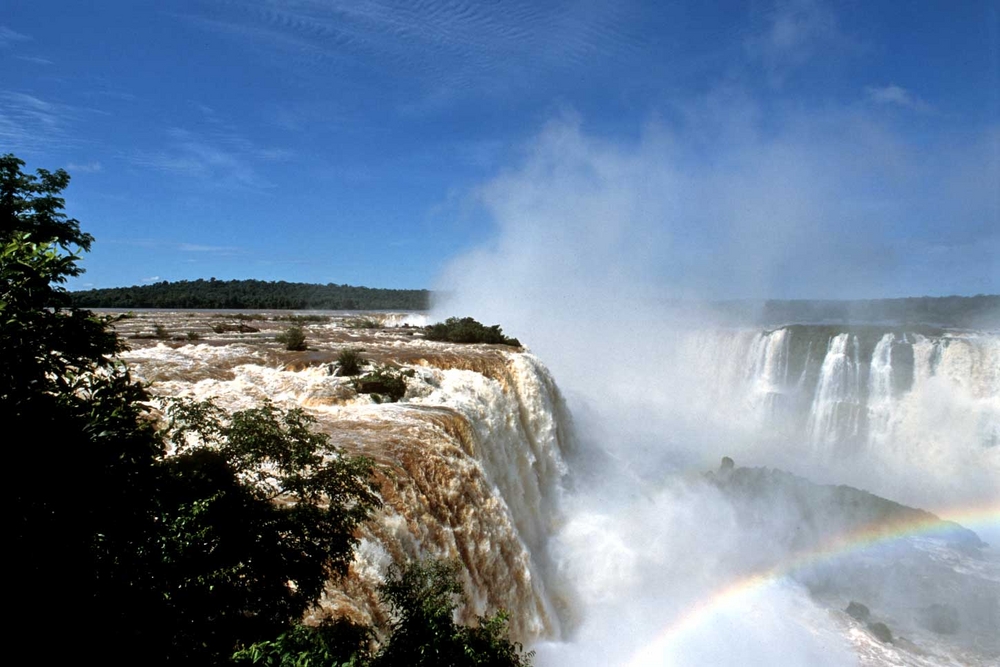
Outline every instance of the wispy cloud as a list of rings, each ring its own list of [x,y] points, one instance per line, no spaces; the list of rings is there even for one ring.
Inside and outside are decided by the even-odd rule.
[[[105,243],[134,247],[186,253],[209,254],[220,256],[232,256],[246,253],[246,249],[239,246],[223,245],[216,245],[188,242],[182,242],[145,238],[143,239],[109,239]]]
[[[748,55],[763,66],[773,86],[781,86],[787,77],[819,56],[827,58],[857,49],[857,44],[842,31],[835,13],[820,0],[777,0],[769,11],[763,13],[760,29],[745,40],[745,48]]]
[[[67,171],[71,173],[96,173],[102,171],[102,165],[98,160],[85,163],[69,163],[66,167]]]
[[[865,90],[869,100],[878,105],[893,105],[924,113],[932,111],[932,107],[928,103],[909,91],[897,85],[891,84],[884,86],[869,86]]]
[[[186,243],[181,243],[177,245],[177,249],[181,251],[188,252],[226,254],[236,254],[242,250],[236,246],[222,246]]]
[[[573,3],[554,5],[518,0],[500,4],[435,0],[419,3],[384,0],[292,0],[273,2],[247,2],[234,11],[230,4],[223,13],[185,17],[206,28],[266,43],[273,47],[289,50],[305,58],[411,75],[424,86],[450,90],[500,88],[531,80],[536,73],[580,66],[594,67],[604,58],[622,58],[633,52],[640,39],[630,32],[630,10],[626,3],[580,6]]]
[[[160,276],[150,276],[141,279],[141,282],[146,283],[153,283],[157,282],[161,280]]]
[[[220,128],[207,133],[198,133],[180,128],[173,128],[168,131],[169,140],[166,147],[160,150],[137,153],[131,157],[134,163],[183,176],[200,179],[212,184],[224,187],[242,187],[265,188],[271,186],[260,173],[258,167],[260,163],[286,159],[291,155],[283,149],[257,146],[234,131]]]
[[[21,42],[29,41],[33,38],[29,36],[18,32],[4,26],[0,26],[0,48],[8,47]]]
[[[46,66],[52,65],[55,63],[48,59],[39,57],[19,55],[14,57],[18,60],[35,64]]]
[[[37,150],[56,144],[65,144],[72,141],[67,131],[69,121],[74,115],[74,109],[68,106],[50,102],[26,93],[7,91],[0,91],[0,139],[16,150]]]

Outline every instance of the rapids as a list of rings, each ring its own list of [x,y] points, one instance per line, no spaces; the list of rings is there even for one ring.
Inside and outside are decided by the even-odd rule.
[[[386,616],[374,593],[391,564],[417,558],[447,558],[461,561],[469,603],[460,610],[463,621],[501,608],[510,612],[512,636],[523,642],[562,636],[559,608],[564,608],[547,554],[547,540],[558,520],[558,501],[568,469],[564,457],[572,446],[572,428],[562,396],[545,366],[530,353],[491,346],[460,346],[420,341],[404,328],[414,316],[384,315],[378,328],[350,328],[350,318],[308,325],[309,353],[287,353],[272,341],[282,325],[262,319],[249,321],[255,331],[210,335],[212,316],[155,313],[118,323],[119,333],[143,337],[158,324],[172,330],[198,331],[199,341],[132,338],[132,349],[122,355],[138,376],[150,381],[153,394],[211,399],[231,410],[247,408],[267,397],[284,407],[303,407],[318,420],[318,428],[332,436],[332,444],[351,454],[368,456],[377,462],[383,508],[364,528],[358,553],[346,581],[332,582],[313,619],[329,614],[347,615],[362,623]],[[362,348],[364,357],[413,370],[403,402],[381,405],[352,389],[350,379],[331,375],[337,351],[345,347]]]
[[[457,559],[463,565],[468,602],[459,612],[461,621],[502,607],[510,612],[512,638],[539,649],[537,664],[649,664],[633,657],[673,618],[681,618],[729,577],[745,577],[758,570],[782,572],[779,565],[792,549],[822,542],[836,520],[803,534],[799,527],[816,524],[814,509],[800,515],[784,501],[747,519],[747,504],[724,495],[693,471],[665,474],[651,455],[647,462],[614,450],[613,442],[643,426],[629,423],[598,426],[600,395],[570,395],[576,421],[548,368],[530,352],[496,346],[465,346],[425,341],[413,327],[426,322],[421,315],[341,314],[304,323],[310,350],[287,353],[273,338],[285,325],[273,314],[254,314],[242,331],[217,326],[233,314],[145,312],[117,324],[133,348],[122,356],[155,394],[213,398],[230,410],[247,407],[266,397],[286,407],[306,408],[338,448],[376,460],[384,507],[366,527],[347,579],[331,583],[311,619],[344,614],[362,622],[386,618],[374,591],[393,563],[430,556]],[[996,504],[1000,474],[1000,335],[925,327],[792,325],[770,329],[722,327],[663,332],[664,363],[677,390],[650,396],[665,413],[685,415],[723,451],[754,464],[770,459],[836,484],[847,481],[897,501],[914,502],[905,492],[935,493],[919,474],[968,481],[969,498]],[[783,611],[758,623],[759,632],[788,632],[788,620],[837,644],[820,664],[844,664],[844,654],[863,664],[947,664],[955,655],[962,664],[988,664],[1000,655],[1000,647],[981,634],[1000,605],[996,550],[966,552],[922,536],[879,551],[855,554],[788,576],[768,603]],[[398,404],[378,404],[335,374],[337,352],[358,347],[365,358],[411,370],[406,395]],[[841,611],[848,596],[864,596],[882,604],[878,612],[910,633],[905,642],[885,645]],[[977,636],[943,637],[918,623],[925,609],[952,609]],[[607,368],[606,401],[620,388],[642,394],[626,375]],[[914,599],[904,594],[909,577],[936,579]],[[673,648],[676,661],[703,654],[682,643]],[[955,591],[975,591],[976,609],[965,608]],[[775,659],[780,653],[745,654],[746,664]],[[894,591],[875,590],[886,579],[898,585]],[[612,642],[624,642],[625,650],[605,650]],[[630,628],[624,636],[609,625]]]

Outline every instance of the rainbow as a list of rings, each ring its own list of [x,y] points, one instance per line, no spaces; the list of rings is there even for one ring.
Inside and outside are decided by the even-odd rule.
[[[626,664],[630,667],[650,667],[664,664],[663,656],[668,655],[671,644],[686,633],[711,619],[712,614],[743,601],[759,591],[802,569],[842,555],[865,550],[873,546],[906,537],[929,535],[953,529],[956,522],[966,528],[1000,524],[1000,505],[958,509],[942,512],[950,518],[944,519],[928,514],[919,517],[872,523],[836,536],[814,548],[794,553],[790,558],[769,569],[746,576],[717,589],[710,595],[673,620],[649,643],[634,654]]]

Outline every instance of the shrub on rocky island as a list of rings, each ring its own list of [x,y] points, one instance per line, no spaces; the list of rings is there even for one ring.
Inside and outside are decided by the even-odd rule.
[[[520,342],[515,338],[504,336],[500,325],[485,326],[471,317],[460,318],[452,317],[444,321],[430,325],[425,330],[425,336],[428,340],[458,343],[471,343],[500,344],[515,347],[521,347]]]
[[[283,332],[276,337],[276,341],[285,345],[285,349],[291,351],[303,351],[307,349],[306,339],[303,330],[300,326],[293,325],[289,327]]]
[[[406,388],[405,377],[413,377],[413,371],[404,371],[386,366],[379,366],[370,372],[353,380],[354,387],[357,392],[372,395],[376,402],[397,402],[405,396]]]
[[[339,352],[337,359],[339,366],[340,375],[346,377],[356,376],[360,374],[361,368],[367,361],[361,357],[361,350],[354,348],[345,348]]]

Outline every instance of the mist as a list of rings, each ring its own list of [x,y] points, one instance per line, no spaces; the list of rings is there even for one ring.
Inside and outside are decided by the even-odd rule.
[[[979,285],[1000,292],[1000,271],[990,271],[1000,254],[1000,232],[985,221],[1000,219],[1000,201],[981,178],[958,182],[959,174],[1000,174],[1000,132],[997,127],[970,139],[965,151],[951,145],[920,154],[887,122],[861,108],[785,111],[780,122],[744,95],[727,89],[674,109],[674,120],[652,119],[634,140],[614,140],[588,133],[579,117],[569,113],[548,123],[522,151],[522,160],[472,193],[497,233],[490,243],[452,261],[438,285],[451,296],[436,313],[470,315],[496,323],[523,340],[552,368],[566,393],[579,399],[601,424],[614,424],[617,443],[607,447],[629,461],[633,450],[648,470],[651,454],[662,466],[708,469],[724,455],[740,455],[741,463],[777,465],[831,482],[855,484],[919,506],[939,508],[996,499],[1000,451],[951,451],[930,466],[901,457],[841,463],[804,457],[802,448],[746,428],[709,389],[716,381],[691,343],[691,331],[712,324],[711,300],[735,298],[865,298],[953,293]],[[946,439],[954,423],[947,416],[971,410],[994,422],[998,419],[997,378],[986,375],[980,392],[955,392],[943,385],[912,412],[928,412],[921,429]]]
[[[913,444],[839,458],[807,446],[802,433],[780,427],[763,429],[718,390],[725,369],[702,350],[716,328],[712,300],[742,298],[872,298],[1000,291],[995,257],[1000,256],[1000,232],[983,221],[1000,219],[1000,205],[989,183],[999,181],[1000,130],[969,131],[949,146],[916,145],[890,120],[864,104],[812,109],[766,106],[734,88],[721,88],[703,98],[674,105],[627,138],[589,131],[583,118],[567,112],[546,124],[511,166],[469,194],[495,235],[488,243],[453,260],[437,285],[449,298],[436,306],[435,316],[470,315],[520,338],[549,365],[568,400],[580,435],[574,482],[549,549],[564,592],[567,637],[538,646],[538,665],[683,664],[853,664],[856,660],[836,622],[804,592],[803,577],[783,578],[706,613],[702,622],[664,638],[664,630],[744,576],[773,568],[790,555],[789,539],[803,523],[800,507],[768,506],[766,530],[740,522],[738,507],[701,476],[728,454],[740,465],[777,467],[826,484],[849,484],[900,502],[940,512],[967,505],[996,505],[1000,495],[1000,448],[979,446],[1000,424],[1000,377],[986,373],[973,388],[941,378],[906,407],[914,416]],[[876,594],[899,609],[921,601]],[[996,600],[986,599],[983,613],[996,615]]]

